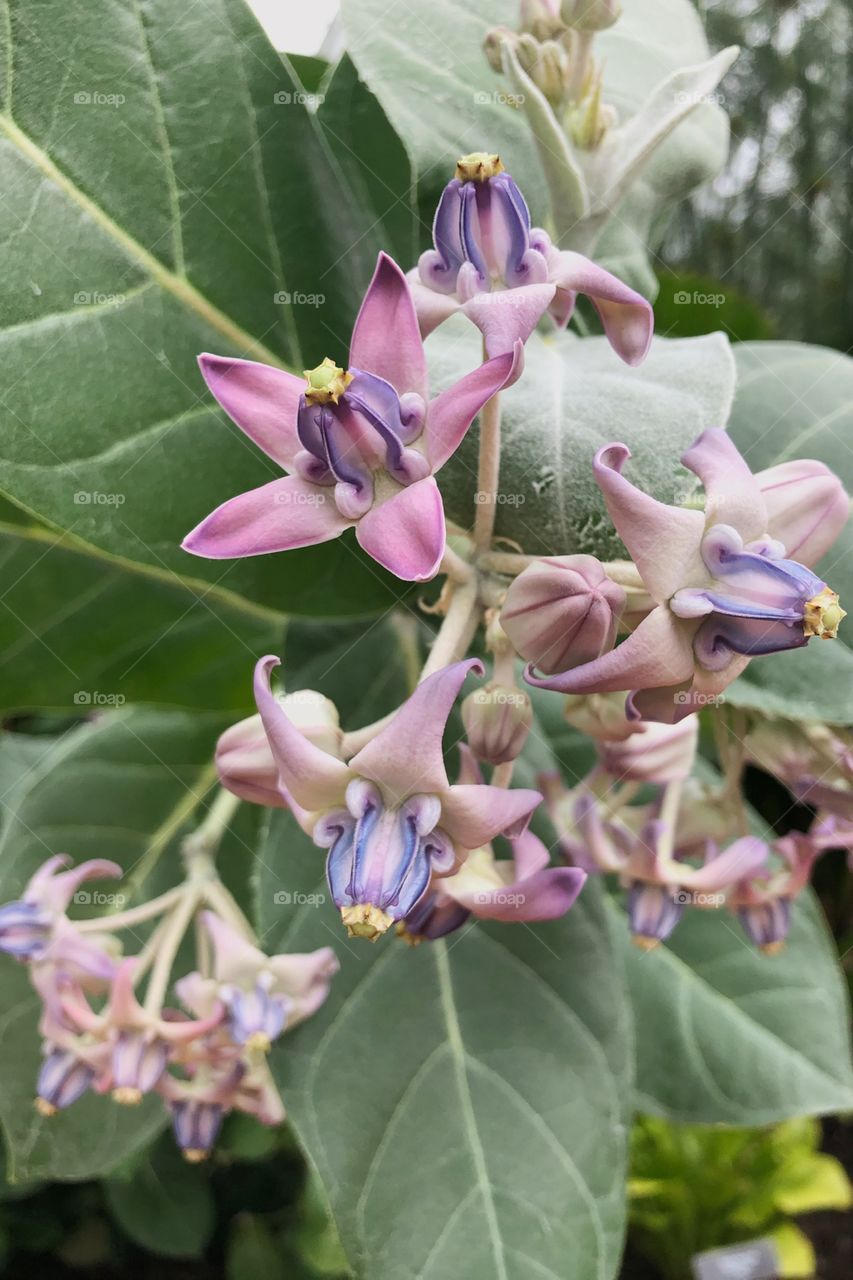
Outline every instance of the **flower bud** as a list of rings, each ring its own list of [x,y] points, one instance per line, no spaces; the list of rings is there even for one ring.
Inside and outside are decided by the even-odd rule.
[[[832,546],[848,519],[850,501],[841,481],[829,468],[817,460],[795,459],[769,468],[756,474],[767,512],[769,535],[784,544],[786,556],[808,565],[813,564]]]
[[[516,51],[520,64],[543,94],[552,105],[559,105],[564,99],[569,78],[569,59],[565,48],[553,39],[540,43],[529,35],[523,35],[517,40]]]
[[[531,34],[538,40],[546,40],[560,32],[564,26],[560,16],[560,0],[521,0],[520,9],[520,31]]]
[[[559,673],[593,660],[613,647],[619,618],[625,603],[625,590],[608,578],[602,565],[595,557],[586,554],[539,559],[523,571],[510,586],[501,615],[501,624],[520,655],[546,675]]]
[[[493,684],[477,690],[464,699],[461,710],[469,745],[478,760],[494,765],[510,762],[518,757],[527,739],[533,720],[532,704],[528,695],[523,691],[511,686]]]
[[[698,717],[690,716],[673,725],[639,721],[639,730],[622,741],[610,741],[599,745],[599,755],[603,766],[608,773],[619,780],[631,780],[661,784],[685,779],[690,775],[695,758],[698,741]]]
[[[561,0],[561,15],[564,22],[575,30],[587,33],[593,33],[609,28],[618,20],[622,12],[621,0]]]
[[[270,807],[286,807],[286,801],[279,785],[278,773],[260,715],[254,715],[235,724],[223,732],[217,743],[215,760],[221,784],[244,800]],[[339,757],[342,737],[337,710],[331,701],[313,690],[300,690],[278,697],[289,719],[313,745]]]

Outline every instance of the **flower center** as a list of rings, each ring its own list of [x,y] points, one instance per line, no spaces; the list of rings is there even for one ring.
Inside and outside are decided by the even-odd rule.
[[[456,165],[455,177],[463,182],[481,182],[496,176],[504,171],[504,167],[498,155],[484,152],[474,152],[459,158]]]
[[[330,358],[326,357],[319,365],[312,369],[303,371],[308,385],[305,394],[306,401],[313,404],[337,404],[354,376],[335,364]]]
[[[804,634],[809,638],[833,639],[837,637],[838,628],[847,612],[840,607],[838,594],[826,586],[806,603],[804,609]]]

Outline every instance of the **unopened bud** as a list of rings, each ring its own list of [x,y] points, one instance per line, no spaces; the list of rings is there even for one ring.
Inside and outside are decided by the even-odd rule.
[[[571,669],[596,658],[613,647],[619,618],[625,603],[625,591],[608,578],[601,563],[593,556],[574,555],[539,559],[523,571],[509,587],[501,616],[501,624],[520,655],[547,676]]]
[[[812,565],[832,546],[848,520],[850,501],[841,480],[820,461],[808,459],[793,459],[757,473],[756,477],[767,512],[769,535],[783,543],[788,557],[807,565]]]
[[[520,31],[532,34],[537,40],[547,40],[560,32],[564,25],[560,15],[560,0],[521,0],[520,9]]]
[[[552,39],[541,44],[529,35],[523,35],[517,40],[516,51],[520,64],[551,104],[558,105],[564,100],[570,75],[569,57],[564,47]]]
[[[560,12],[565,24],[578,31],[592,33],[607,29],[615,23],[621,15],[622,11],[620,0],[562,0]]]
[[[568,119],[568,130],[576,145],[585,150],[595,150],[602,142],[607,132],[616,122],[617,116],[614,108],[602,102],[602,85],[600,68],[595,74],[585,95],[572,110]]]
[[[529,696],[523,691],[507,685],[490,685],[472,692],[462,703],[462,717],[471,750],[479,760],[494,765],[506,763],[516,759],[523,748],[531,728],[533,717],[532,705]]]
[[[224,730],[217,743],[215,761],[221,784],[244,800],[270,807],[286,807],[286,801],[280,788],[277,769],[260,715],[253,715]],[[342,738],[337,710],[331,701],[315,691],[301,690],[278,698],[288,718],[314,744],[332,755],[339,756]]]

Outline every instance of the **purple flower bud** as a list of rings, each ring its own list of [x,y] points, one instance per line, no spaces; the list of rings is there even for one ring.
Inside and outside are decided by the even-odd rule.
[[[199,1163],[207,1158],[215,1142],[222,1124],[224,1109],[218,1103],[191,1098],[170,1101],[169,1106],[175,1139],[185,1159],[192,1163]]]
[[[739,907],[737,913],[745,932],[752,942],[765,954],[775,954],[782,949],[787,938],[790,926],[791,899],[787,897],[775,897],[764,902]]]
[[[51,934],[53,919],[50,913],[33,903],[22,901],[14,901],[0,907],[0,950],[21,960],[28,960],[37,958],[42,954]]]
[[[166,1068],[169,1050],[163,1040],[142,1030],[122,1030],[117,1034],[112,1057],[112,1098],[122,1105],[137,1105],[144,1095],[152,1091],[158,1083]]]
[[[808,459],[795,459],[757,473],[755,478],[758,483],[768,516],[768,533],[783,542],[787,556],[807,565],[814,564],[834,543],[849,517],[850,501],[840,479],[820,461]]]
[[[291,1002],[285,996],[274,994],[270,991],[271,975],[264,973],[251,990],[246,991],[234,986],[220,988],[220,994],[228,1010],[227,1023],[232,1038],[237,1044],[266,1052],[272,1044],[284,1031]]]
[[[650,950],[669,937],[681,918],[688,895],[680,892],[665,884],[636,880],[629,885],[627,908],[633,943],[644,950]]]
[[[618,623],[626,599],[624,589],[609,579],[601,563],[593,556],[573,555],[537,560],[522,572],[510,586],[500,617],[501,624],[518,653],[533,666],[548,675],[568,670],[595,659],[613,647]]]
[[[36,1108],[41,1116],[49,1117],[72,1104],[89,1088],[95,1076],[94,1069],[69,1049],[54,1047],[47,1054],[42,1063],[37,1084]]]
[[[315,842],[330,849],[327,866],[330,891],[350,935],[376,940],[390,925],[408,915],[428,887],[433,867],[449,870],[456,856],[448,838],[437,828],[442,806],[436,795],[411,796],[398,807],[387,807],[378,786],[356,777],[346,789],[346,808],[327,815],[314,830]]]
[[[279,784],[278,771],[260,715],[255,715],[232,725],[219,736],[215,760],[221,784],[243,799],[270,807],[286,807],[286,799]],[[342,738],[337,709],[332,702],[320,693],[306,689],[279,696],[278,699],[288,718],[310,742],[333,755],[339,756]]]
[[[533,710],[529,696],[518,688],[497,684],[493,684],[474,691],[463,700],[461,711],[468,742],[475,756],[481,761],[495,765],[515,760],[523,749],[533,721]]]

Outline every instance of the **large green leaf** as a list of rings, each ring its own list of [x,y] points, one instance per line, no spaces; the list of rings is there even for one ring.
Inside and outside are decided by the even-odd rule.
[[[626,1109],[630,1103],[630,1051],[621,981],[595,885],[563,921],[529,927],[476,925],[442,942],[409,949],[393,937],[374,947],[343,939],[323,876],[323,856],[284,813],[275,815],[259,854],[258,911],[266,947],[302,950],[332,943],[342,964],[328,1001],[318,1014],[286,1040],[273,1062],[292,1121],[323,1182],[346,1250],[357,1275],[383,1280],[463,1274],[470,1280],[525,1280],[533,1273],[607,1280],[617,1269],[622,1234]]]
[[[242,0],[207,0],[177,9],[166,0],[98,0],[70,7],[59,0],[35,4],[1,0],[8,55],[0,72],[0,235],[15,245],[0,282],[0,315],[5,433],[0,460],[0,486],[17,504],[112,556],[144,565],[151,574],[181,576],[288,611],[367,612],[399,594],[396,583],[357,553],[349,540],[299,553],[223,564],[192,558],[178,549],[182,536],[217,503],[278,473],[210,401],[194,360],[204,350],[312,365],[326,354],[343,355],[352,318],[379,246],[371,212],[352,191],[294,77],[269,45]]]
[[[729,431],[754,471],[795,458],[808,457],[820,459],[839,475],[849,492],[853,493],[853,359],[825,348],[790,342],[747,342],[733,347],[739,376]],[[774,656],[754,663],[727,694],[731,702],[789,716],[820,719],[832,723],[853,723],[853,667],[848,650],[840,645],[811,643],[806,651]],[[853,599],[853,521],[816,568],[847,603]],[[843,622],[839,637],[853,645],[853,628]]]
[[[625,555],[593,478],[591,459],[601,444],[620,440],[631,447],[630,478],[662,501],[679,501],[692,487],[678,458],[703,429],[726,422],[734,386],[734,365],[727,340],[720,333],[696,339],[657,339],[642,367],[631,370],[618,359],[604,338],[579,338],[569,332],[546,340],[534,334],[527,344],[524,376],[508,392],[502,393],[503,447],[497,534],[515,541],[529,554],[565,554],[590,551],[605,559]],[[479,432],[475,427],[439,477],[449,515],[464,527],[472,526]],[[441,380],[448,381],[469,366],[478,338],[460,317],[442,327],[428,342],[431,360]]]
[[[179,844],[216,780],[210,757],[222,717],[137,709],[112,712],[56,741],[34,762],[27,758],[3,799],[3,828],[0,840],[0,901],[14,900],[35,868],[54,852],[66,852],[76,860],[100,856],[117,860],[126,872],[118,887],[128,906],[177,882],[180,875]],[[11,1178],[25,1180],[40,1178],[85,1179],[110,1170],[143,1144],[165,1123],[162,1105],[153,1098],[137,1109],[120,1108],[107,1099],[88,1096],[48,1122],[39,1117],[31,1107],[38,1064],[37,1005],[24,970],[4,955],[0,988],[0,1117],[9,1149]],[[223,859],[238,893],[251,861],[256,811],[245,805],[223,848]],[[136,950],[146,931],[140,928],[123,934],[128,952]],[[15,749],[16,738],[4,742],[4,757]]]
[[[206,1170],[185,1162],[169,1134],[156,1143],[150,1151],[133,1160],[130,1168],[120,1170],[103,1183],[107,1206],[123,1232],[144,1249],[154,1253],[174,1257],[198,1257],[203,1251],[214,1229],[215,1205]]]
[[[789,944],[781,955],[765,957],[746,941],[736,920],[724,912],[689,910],[669,941],[655,952],[641,953],[629,944],[625,919],[615,919],[616,934],[622,939],[637,1031],[637,1107],[678,1121],[751,1125],[775,1122],[798,1115],[832,1113],[853,1108],[853,1071],[850,1060],[846,987],[817,899],[807,892],[794,906]]]
[[[546,183],[524,115],[510,105],[514,86],[491,70],[482,52],[483,37],[496,25],[516,26],[518,14],[517,0],[438,0],[414,14],[399,0],[344,0],[343,11],[350,55],[409,150],[418,179],[433,191],[450,177],[458,154],[486,149],[498,151],[523,189],[536,222],[547,221]],[[718,171],[726,158],[727,126],[720,109],[703,102],[664,145],[611,225],[612,229],[602,247],[609,264],[652,291],[654,282],[645,263],[644,244],[661,209]],[[599,35],[597,46],[604,64],[605,98],[616,106],[622,120],[634,114],[655,85],[677,68],[706,60],[709,50],[698,18],[689,0],[635,0],[612,29]]]
[[[208,602],[204,588],[193,590],[184,585],[146,578],[108,560],[65,548],[62,538],[41,527],[0,525],[0,554],[6,587],[0,600],[0,707],[5,712],[43,708],[97,710],[134,701],[212,708],[252,709],[251,668],[258,656],[281,649],[284,619],[258,609],[256,616],[216,597]]]

